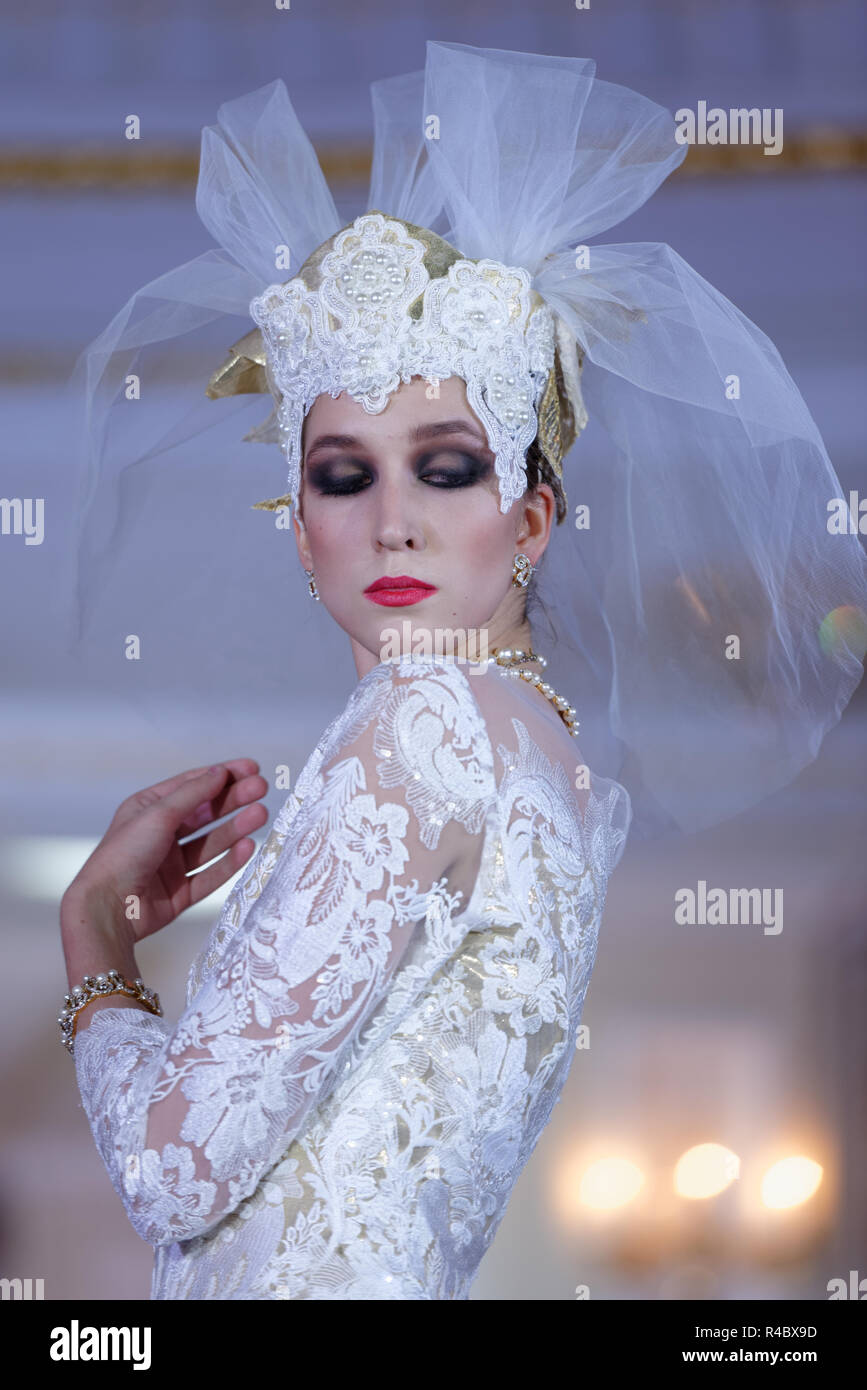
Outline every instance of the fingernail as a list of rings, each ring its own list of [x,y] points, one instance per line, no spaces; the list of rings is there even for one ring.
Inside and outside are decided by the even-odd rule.
[[[208,773],[205,775],[212,775],[218,772],[223,772],[224,770],[223,765],[213,765],[208,769]]]

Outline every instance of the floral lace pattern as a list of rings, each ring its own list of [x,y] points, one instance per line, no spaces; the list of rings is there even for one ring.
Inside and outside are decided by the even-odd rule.
[[[526,709],[499,668],[468,677],[455,662],[410,659],[373,668],[319,742],[270,833],[239,879],[187,980],[187,1006],[177,1025],[142,1011],[104,1008],[80,1031],[74,1056],[79,1085],[96,1144],[135,1229],[156,1247],[153,1298],[290,1299],[465,1299],[519,1174],[545,1127],[569,1069],[593,961],[608,877],[622,850],[629,822],[628,795],[615,783],[597,783],[581,804],[562,760],[575,752],[538,706]]]

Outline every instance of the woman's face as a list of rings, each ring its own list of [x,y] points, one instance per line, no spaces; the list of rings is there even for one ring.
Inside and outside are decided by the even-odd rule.
[[[471,628],[489,647],[506,645],[523,620],[523,595],[512,583],[514,554],[523,550],[535,564],[546,546],[555,506],[552,490],[545,485],[514,503],[507,514],[501,513],[494,459],[483,428],[467,401],[465,384],[458,376],[439,382],[436,389],[419,376],[395,389],[381,414],[369,414],[348,395],[318,397],[306,418],[300,508],[292,515],[300,557],[306,570],[313,570],[321,602],[351,638],[360,675],[382,660],[387,629],[403,632],[408,620],[414,633]],[[379,579],[406,576],[431,588],[382,591],[371,597],[370,587]]]

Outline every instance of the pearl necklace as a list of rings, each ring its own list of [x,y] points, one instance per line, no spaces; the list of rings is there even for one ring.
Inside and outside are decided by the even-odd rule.
[[[564,697],[558,695],[549,684],[543,681],[541,676],[520,666],[520,663],[531,661],[541,663],[543,667],[547,666],[546,658],[529,650],[492,648],[492,654],[497,664],[508,674],[531,683],[544,694],[559,712],[570,733],[574,737],[578,736],[579,721],[575,718],[577,711]]]

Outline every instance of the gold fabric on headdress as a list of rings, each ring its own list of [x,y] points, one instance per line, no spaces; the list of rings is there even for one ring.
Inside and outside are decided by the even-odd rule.
[[[580,395],[580,370],[583,365],[583,355],[556,314],[557,338],[554,362],[537,412],[539,449],[563,487],[562,461],[588,419]],[[256,328],[232,345],[226,360],[211,376],[205,393],[212,399],[238,394],[259,393],[272,395],[276,406],[268,419],[245,436],[245,440],[276,441],[276,409],[280,400],[279,391],[271,384],[261,329]],[[444,276],[455,261],[466,259],[453,247],[435,233],[399,218],[395,218],[409,233],[426,247],[423,263],[431,280]],[[343,228],[313,251],[293,278],[302,278],[309,289],[316,290],[321,282],[319,266]],[[291,493],[252,504],[255,509],[275,510],[292,503]],[[421,294],[408,308],[413,319],[421,317],[423,298]]]

